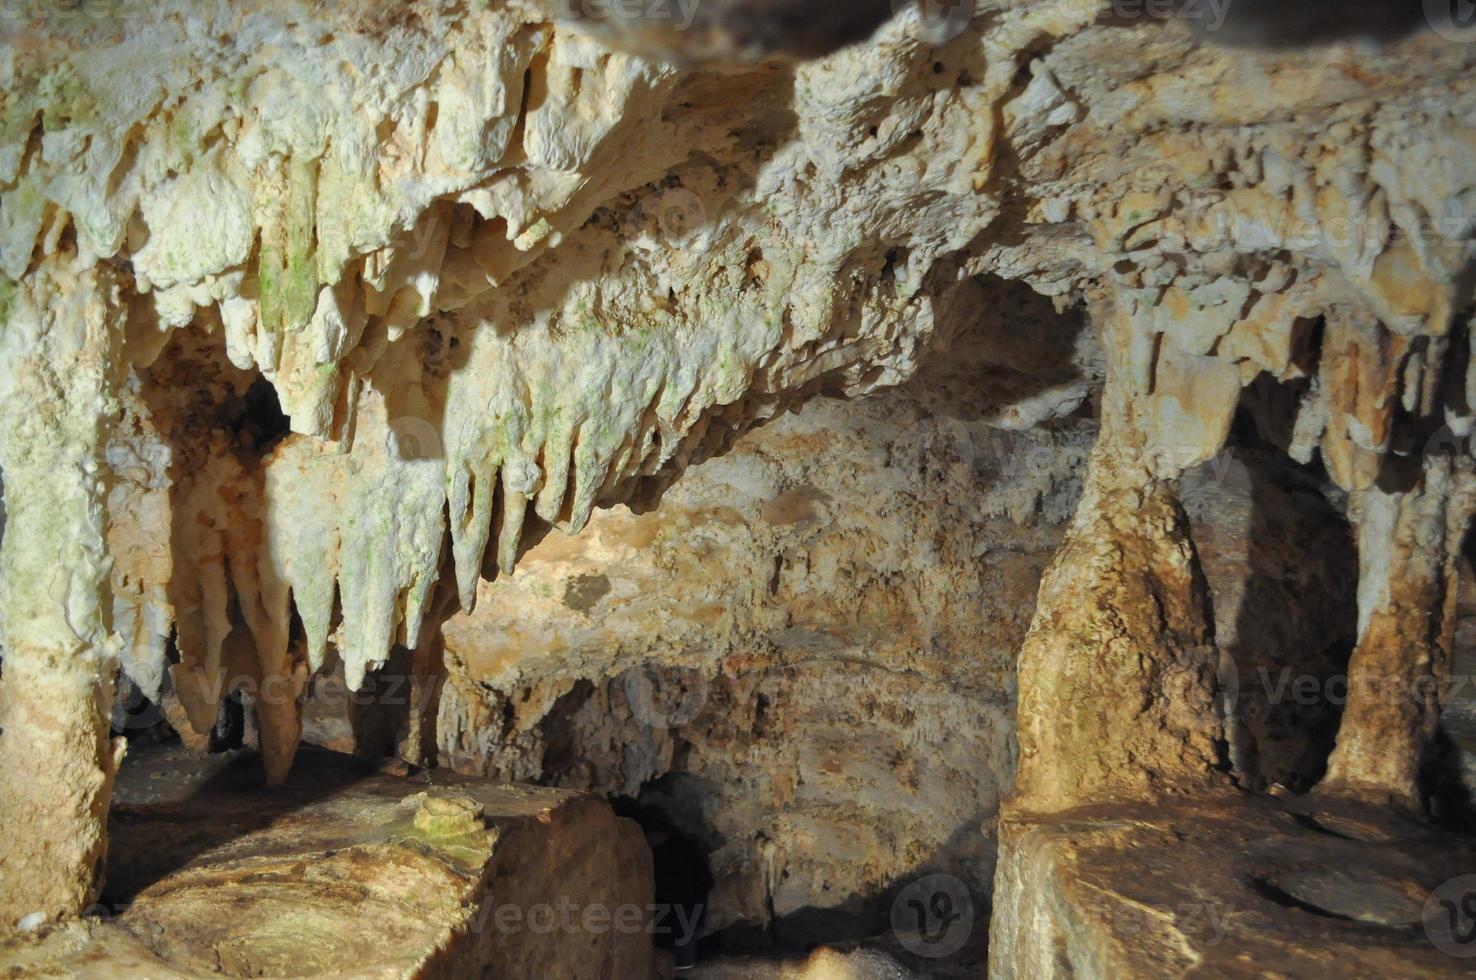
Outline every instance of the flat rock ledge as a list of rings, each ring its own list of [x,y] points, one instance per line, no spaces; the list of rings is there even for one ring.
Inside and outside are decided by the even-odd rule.
[[[438,773],[409,775],[370,769],[350,758],[326,752],[307,752],[282,792],[260,794],[260,763],[250,755],[191,758],[182,751],[159,751],[124,768],[110,821],[111,856],[104,902],[81,919],[0,937],[0,977],[297,977],[414,978],[495,976],[647,978],[656,975],[650,923],[654,898],[650,851],[637,824],[617,817],[603,800],[576,792],[492,783]]]
[[[1230,796],[1194,802],[1095,806],[1037,819],[1015,815],[1001,821],[1002,850],[991,929],[991,977],[1028,979],[1042,977],[1424,977],[1469,976],[1473,967],[1469,945],[1450,935],[1449,908],[1476,892],[1476,841],[1458,840],[1384,809],[1308,796],[1291,800]]]

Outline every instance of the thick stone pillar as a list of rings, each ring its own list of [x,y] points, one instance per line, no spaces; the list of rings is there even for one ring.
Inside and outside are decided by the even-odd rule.
[[[0,300],[0,464],[4,473],[7,519],[0,555],[0,639],[4,657],[0,691],[0,920],[7,926],[34,912],[50,917],[78,912],[98,895],[106,856],[106,818],[114,773],[123,753],[122,741],[110,739],[109,716],[116,662],[108,624],[110,564],[106,554],[105,445],[115,414],[122,325],[110,269],[84,266],[55,253]]]
[[[1441,688],[1448,676],[1456,615],[1457,583],[1456,563],[1469,504],[1447,456],[1428,458],[1422,482],[1411,490],[1390,492],[1374,487],[1354,493],[1350,509],[1359,536],[1359,639],[1349,664],[1347,697],[1335,748],[1318,791],[1389,801],[1413,810],[1421,807],[1418,779],[1422,757],[1439,724]]]
[[[1068,975],[1083,962],[1096,962],[1094,951],[1072,946],[1091,930],[1070,930],[1076,912],[1060,887],[1073,873],[1052,841],[1053,815],[1092,804],[1107,804],[1209,790],[1221,758],[1221,726],[1214,701],[1215,659],[1206,588],[1189,535],[1187,519],[1172,488],[1120,463],[1109,441],[1094,450],[1085,496],[1072,529],[1042,581],[1036,615],[1018,660],[1018,709],[1019,769],[1014,792],[1002,807],[990,946],[990,976],[1002,978],[1042,978]]]
[[[1238,379],[1203,377],[1155,354],[1157,343],[1134,343],[1139,327],[1117,310],[1097,319],[1104,324],[1110,366],[1102,403],[1102,431],[1089,463],[1083,497],[1063,545],[1042,579],[1036,611],[1017,663],[1019,765],[1014,791],[1002,806],[999,827],[1000,850],[990,931],[990,976],[1004,978],[1068,976],[1083,963],[1096,963],[1091,975],[1105,975],[1093,951],[1072,947],[1069,901],[1062,898],[1060,882],[1072,874],[1042,829],[1058,825],[1056,815],[1079,808],[1207,792],[1221,781],[1226,747],[1216,701],[1218,662],[1208,590],[1177,493],[1177,473],[1219,449],[1239,392]],[[1100,811],[1060,819],[1100,820]]]
[[[1170,790],[1209,786],[1223,756],[1222,726],[1215,705],[1217,659],[1208,590],[1177,493],[1177,476],[1184,467],[1213,454],[1223,439],[1239,390],[1238,377],[1225,384],[1180,368],[1150,342],[1136,342],[1144,327],[1119,309],[1110,307],[1099,314],[1109,355],[1108,378],[1102,401],[1102,430],[1090,460],[1083,497],[1063,545],[1044,575],[1033,621],[1018,660],[1019,773],[1008,809],[1017,814],[1050,813],[1089,803],[1142,798]]]
[[[1114,459],[1115,447],[1100,444],[1093,454],[1086,493],[1072,529],[1042,581],[1036,615],[1019,657],[1018,732],[1021,762],[1010,809],[1023,813],[1051,813],[1088,803],[1144,798],[1166,790],[1208,787],[1222,759],[1221,726],[1214,706],[1215,655],[1206,586],[1189,534],[1188,520],[1170,484],[1132,478],[1131,468]]]

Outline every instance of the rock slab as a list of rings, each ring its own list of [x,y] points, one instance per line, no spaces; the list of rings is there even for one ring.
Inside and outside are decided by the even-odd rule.
[[[0,977],[473,977],[478,976],[649,977],[655,968],[648,920],[653,899],[651,855],[640,830],[596,798],[571,791],[508,785],[444,775],[382,773],[335,753],[309,752],[281,793],[261,794],[257,761],[249,755],[192,759],[179,750],[154,751],[147,760],[126,766],[110,821],[114,858],[103,904],[81,920],[0,938]]]

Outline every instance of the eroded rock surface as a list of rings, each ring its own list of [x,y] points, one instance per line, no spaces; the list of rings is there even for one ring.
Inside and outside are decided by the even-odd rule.
[[[361,977],[576,976],[653,977],[655,966],[647,928],[653,915],[651,855],[636,824],[616,817],[603,801],[569,791],[503,786],[446,775],[412,780],[325,753],[308,753],[287,785],[267,798],[252,792],[260,773],[254,757],[198,759],[182,751],[156,751],[125,769],[110,824],[115,853],[107,894],[89,918],[62,928],[3,935],[0,957],[6,975],[32,977]]]
[[[999,880],[1019,901],[996,906],[991,935],[991,976],[1010,978],[1065,976],[1346,976],[1350,969],[1388,976],[1435,977],[1469,975],[1444,921],[1438,888],[1476,859],[1469,842],[1459,844],[1384,809],[1328,801],[1283,805],[1270,800],[1226,797],[1162,806],[1098,806],[1025,823],[1004,822],[1001,832],[1009,841]]]

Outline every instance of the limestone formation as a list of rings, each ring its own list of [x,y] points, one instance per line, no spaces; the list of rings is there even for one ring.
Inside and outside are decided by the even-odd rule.
[[[1334,31],[1281,4],[1302,25],[1275,38],[1339,43],[1264,51],[1219,42],[1266,39],[1267,4],[1249,4],[1220,26],[1092,0],[978,1],[967,18],[936,20],[934,5],[821,5],[801,24],[791,3],[713,2],[682,25],[631,24],[551,1],[114,0],[23,4],[0,19],[0,450],[7,502],[0,576],[0,863],[0,921],[54,921],[95,900],[107,873],[106,813],[124,745],[109,730],[116,689],[157,706],[190,745],[224,742],[235,711],[273,786],[286,781],[318,687],[334,675],[353,693],[405,678],[401,710],[329,720],[347,748],[393,751],[407,761],[551,780],[545,718],[562,717],[580,739],[629,740],[613,678],[678,660],[710,683],[803,651],[832,655],[806,606],[780,530],[742,554],[777,559],[685,629],[714,636],[700,656],[618,636],[603,653],[555,641],[520,581],[520,560],[584,533],[598,508],[627,507],[601,525],[562,604],[588,613],[618,586],[602,562],[702,561],[701,526],[662,522],[662,496],[690,467],[728,452],[744,434],[822,395],[861,399],[980,345],[996,344],[978,424],[1054,450],[1037,472],[973,474],[958,486],[999,510],[940,522],[948,581],[964,582],[961,540],[1003,513],[1053,547],[1068,487],[1082,493],[1039,588],[985,623],[1032,621],[1017,656],[1019,780],[1002,816],[1022,843],[1084,807],[1204,798],[1321,778],[1319,794],[1422,809],[1458,632],[1458,554],[1471,513],[1476,255],[1476,36],[1450,16],[1356,3]],[[1355,596],[1324,595],[1282,634],[1251,621],[1262,592],[1211,580],[1232,550],[1197,547],[1192,474],[1243,451],[1346,508],[1357,552]],[[1347,710],[1300,720],[1234,687],[1284,654],[1256,643],[1333,619],[1354,603]],[[977,666],[976,685],[943,712],[993,721],[1015,667],[996,650],[958,646],[947,670],[925,663],[915,693]],[[734,476],[736,521],[787,527],[828,509],[814,482],[761,492],[762,464]],[[855,562],[900,571],[851,622],[882,633],[917,622],[930,556]],[[1097,343],[1056,328],[1012,344],[1021,306],[1006,281],[1088,321]],[[442,624],[483,601],[514,627],[476,655],[445,645]],[[659,736],[617,775],[593,759],[588,786],[629,792],[673,765]],[[1005,775],[998,743],[973,754],[974,814],[991,814]],[[925,438],[898,433],[893,453],[922,467],[957,462]],[[1022,864],[1043,849],[1002,861],[996,903],[1024,901]],[[995,948],[996,970],[1034,975],[1041,950]],[[589,715],[549,708],[576,680],[588,683]],[[734,638],[743,628],[788,639],[754,655]],[[1342,626],[1309,667],[1336,673]],[[833,604],[864,599],[828,568]],[[885,670],[912,655],[902,643],[874,661]],[[793,620],[776,631],[766,588]],[[1304,579],[1341,586],[1331,562]],[[1263,560],[1250,519],[1245,562]],[[860,535],[895,548],[882,523]],[[967,617],[908,638],[945,636]],[[1234,630],[1215,618],[1240,603]]]
[[[483,585],[476,612],[446,624],[446,687],[439,705],[439,761],[469,774],[542,781],[624,797],[690,834],[714,876],[704,927],[716,942],[792,945],[865,934],[886,917],[895,885],[922,868],[953,874],[987,896],[993,871],[995,813],[1014,773],[1014,661],[1037,585],[1080,494],[1079,472],[1096,427],[1079,413],[1020,433],[994,428],[1024,396],[1075,406],[1099,383],[1096,349],[1080,317],[1056,317],[1049,302],[996,285],[987,292],[987,321],[1013,324],[1011,332],[975,329],[897,390],[856,401],[818,400],[741,438],[729,454],[691,469],[651,513],[637,515],[622,507],[596,515],[580,536],[552,534],[529,551],[514,577]],[[313,723],[308,738],[332,737],[348,726]],[[313,714],[345,700],[332,688]],[[376,733],[366,725],[363,741],[374,751]]]
[[[1404,977],[1466,976],[1463,961],[1425,937],[1440,937],[1437,905],[1425,899],[1457,869],[1471,866],[1470,842],[1455,843],[1383,808],[1370,808],[1340,800],[1318,807],[1306,803],[1288,808],[1262,799],[1125,806],[1000,826],[1007,843],[998,881],[1017,901],[998,905],[991,926],[991,975],[1006,977],[1086,976],[1340,976],[1352,971]]]

